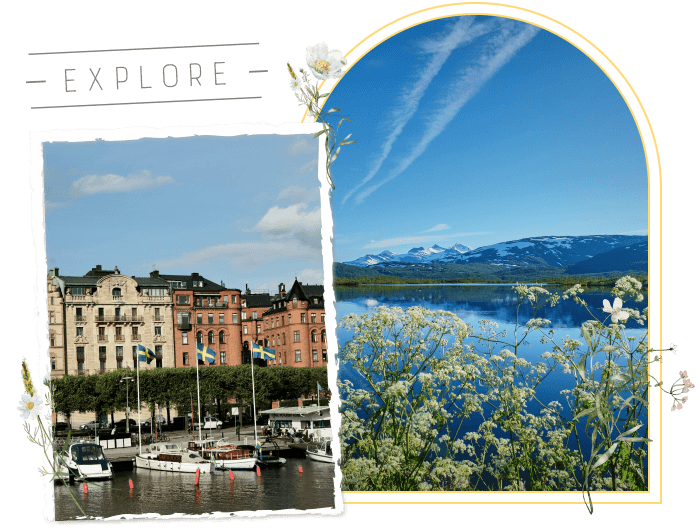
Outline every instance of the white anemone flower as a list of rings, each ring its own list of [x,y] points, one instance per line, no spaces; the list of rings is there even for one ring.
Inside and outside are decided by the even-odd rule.
[[[35,419],[40,413],[42,402],[40,396],[31,396],[25,393],[22,397],[20,404],[17,409],[21,412],[21,416],[23,420],[31,419]]]
[[[297,77],[293,79],[289,79],[289,89],[293,91],[293,92],[297,92],[302,89],[301,88],[301,78]]]
[[[347,60],[343,57],[341,52],[337,50],[328,51],[327,45],[324,41],[313,46],[307,47],[306,56],[306,62],[311,69],[311,73],[319,80],[325,80],[331,78],[340,78],[343,74],[342,67],[346,66]]]
[[[603,311],[611,314],[611,321],[616,324],[620,320],[626,320],[629,316],[628,312],[622,311],[622,300],[616,297],[611,308],[610,302],[606,298],[603,302]]]

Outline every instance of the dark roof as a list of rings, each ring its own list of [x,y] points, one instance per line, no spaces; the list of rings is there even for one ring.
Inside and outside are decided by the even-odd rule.
[[[295,280],[294,284],[286,294],[285,300],[290,300],[293,296],[295,292],[299,298],[307,300],[310,298],[315,297],[323,298],[324,291],[324,287],[321,285],[304,285],[296,280]]]
[[[56,276],[63,281],[67,286],[76,285],[91,285],[95,286],[101,277],[92,276],[88,277],[62,276]]]
[[[166,281],[176,281],[185,283],[185,288],[174,288],[174,290],[186,290],[196,292],[210,292],[212,293],[219,292],[226,289],[217,283],[199,275],[197,272],[190,275],[168,275],[160,274],[156,271],[151,273],[151,277],[158,277]],[[194,281],[202,281],[204,285],[202,287],[198,286],[193,286]]]
[[[270,293],[262,293],[260,294],[249,294],[241,295],[241,298],[246,300],[246,307],[250,308],[265,307],[269,307],[272,303]]]

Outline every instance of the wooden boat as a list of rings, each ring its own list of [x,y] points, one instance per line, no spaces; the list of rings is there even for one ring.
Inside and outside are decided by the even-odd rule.
[[[218,440],[213,439],[197,440],[191,440],[188,445],[188,449],[199,453],[204,459],[209,460],[214,464],[216,469],[226,470],[230,469],[235,470],[239,470],[254,469],[257,462],[254,452],[246,446],[237,446],[229,444],[227,438],[223,438]]]
[[[114,475],[113,469],[111,464],[105,457],[102,446],[94,443],[72,443],[64,456],[58,455],[56,458],[56,473],[59,479],[78,480],[92,480],[111,479]]]
[[[311,460],[328,463],[334,463],[331,445],[330,441],[325,441],[321,444],[317,445],[314,447],[311,446],[307,447],[306,456]]]
[[[258,463],[263,466],[273,466],[286,464],[286,459],[280,456],[279,457],[280,448],[274,440],[258,446]],[[271,442],[272,446],[269,445]]]
[[[145,469],[185,473],[195,473],[199,469],[201,474],[211,472],[212,468],[210,461],[206,460],[197,452],[186,449],[182,449],[179,444],[161,442],[153,444],[146,450],[147,452],[135,456],[136,467]]]

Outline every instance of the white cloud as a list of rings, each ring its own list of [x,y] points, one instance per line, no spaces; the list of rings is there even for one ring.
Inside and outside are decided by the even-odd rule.
[[[299,167],[294,170],[299,174],[316,173],[318,170],[318,159],[313,159]]]
[[[445,230],[450,229],[450,226],[446,224],[439,224],[427,230],[423,231],[424,232],[432,232],[441,231]]]
[[[293,155],[315,153],[319,153],[319,146],[318,139],[311,139],[314,137],[310,135],[308,136],[295,136],[292,142],[287,146],[287,154]]]
[[[73,182],[71,186],[71,192],[76,195],[90,195],[102,193],[130,192],[174,183],[172,176],[161,176],[153,177],[150,171],[144,170],[141,172],[124,176],[114,174],[100,175],[87,175]]]
[[[323,270],[320,268],[316,268],[312,269],[310,268],[303,270],[297,274],[297,278],[300,282],[305,284],[322,285],[323,283]]]
[[[355,197],[355,204],[361,203],[381,186],[397,177],[402,173],[427,149],[430,144],[447,126],[454,119],[461,109],[501,67],[505,65],[516,53],[536,35],[539,29],[529,24],[513,23],[509,21],[501,23],[501,31],[494,37],[490,38],[481,56],[476,60],[474,65],[467,68],[462,76],[453,83],[448,93],[443,99],[443,104],[435,110],[427,120],[427,125],[421,138],[408,155],[398,163],[389,176],[379,183],[366,189]]]
[[[280,192],[277,197],[277,201],[288,200],[295,203],[316,204],[320,203],[320,193],[318,188],[308,189],[298,186],[293,186],[285,189]]]
[[[409,244],[414,244],[435,243],[447,239],[453,240],[459,237],[474,236],[489,234],[488,232],[473,232],[469,233],[460,233],[445,235],[429,235],[407,236],[391,238],[377,241],[373,240],[369,243],[363,246],[362,248],[371,249],[391,247]]]
[[[320,207],[310,211],[306,211],[307,206],[303,203],[298,203],[285,208],[275,206],[268,210],[266,214],[259,221],[253,229],[254,231],[258,231],[268,238],[278,238],[293,235],[312,233],[318,238],[318,243],[320,246],[321,230],[321,214]]]
[[[251,269],[272,262],[277,262],[295,259],[321,261],[321,251],[310,251],[309,247],[293,239],[255,242],[233,243],[207,247],[184,255],[179,258],[154,263],[158,269],[191,269],[198,264],[211,261],[222,260],[227,261],[231,265],[243,269]]]
[[[422,98],[434,78],[448,59],[454,49],[490,31],[491,24],[481,24],[473,25],[473,17],[461,17],[452,27],[450,32],[445,37],[423,43],[423,49],[433,55],[427,65],[419,74],[417,81],[411,86],[404,86],[395,107],[391,113],[387,126],[390,132],[381,147],[381,152],[364,179],[341,200],[341,205],[345,203],[352,195],[375,176],[390,153],[394,144],[406,125],[417,111]]]

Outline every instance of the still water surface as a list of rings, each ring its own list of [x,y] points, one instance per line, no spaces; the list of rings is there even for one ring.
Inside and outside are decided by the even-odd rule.
[[[70,487],[87,516],[105,518],[127,514],[138,515],[152,513],[167,515],[178,513],[197,515],[214,512],[230,512],[295,509],[304,510],[334,507],[334,486],[333,481],[335,465],[310,461],[306,459],[288,459],[287,464],[280,467],[262,468],[260,477],[253,471],[234,471],[234,481],[230,480],[228,472],[220,471],[201,475],[198,488],[194,486],[195,475],[138,469],[116,472],[114,480],[88,483],[88,495],[83,494],[83,483],[76,483]],[[55,519],[60,520],[78,519],[82,515],[63,484],[55,484]],[[129,478],[133,481],[134,489],[129,490]],[[301,465],[303,473],[298,472]]]

